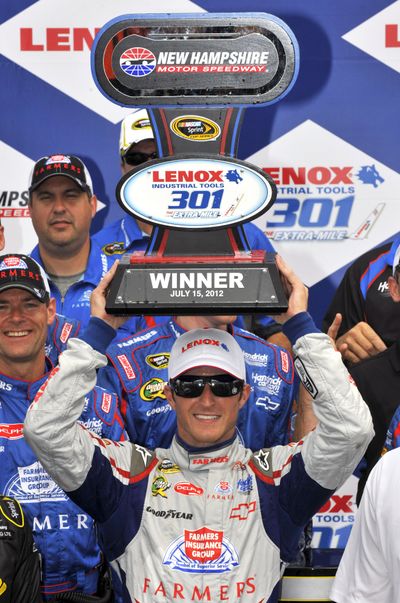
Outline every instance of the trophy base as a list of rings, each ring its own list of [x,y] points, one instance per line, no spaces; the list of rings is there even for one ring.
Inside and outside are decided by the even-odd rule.
[[[111,314],[136,315],[140,314],[149,315],[242,314],[251,313],[278,314],[287,311],[287,300],[283,289],[275,259],[275,254],[255,251],[250,254],[229,257],[213,256],[202,256],[194,258],[187,256],[160,259],[138,253],[123,256],[112,282],[107,296],[106,309]]]

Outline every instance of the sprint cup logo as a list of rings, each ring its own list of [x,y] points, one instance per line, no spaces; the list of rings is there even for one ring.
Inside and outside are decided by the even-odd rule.
[[[188,115],[184,116],[180,116],[171,121],[170,126],[171,130],[179,137],[187,140],[191,140],[199,142],[215,140],[219,137],[221,131],[219,125],[215,122],[207,118],[194,115]]]
[[[211,74],[230,73],[260,73],[268,71],[267,67],[269,60],[269,51],[171,51],[159,52],[157,59],[151,50],[141,47],[133,47],[124,51],[119,60],[121,69],[128,75],[134,77],[143,77],[149,75],[155,70],[156,73],[207,73]]]

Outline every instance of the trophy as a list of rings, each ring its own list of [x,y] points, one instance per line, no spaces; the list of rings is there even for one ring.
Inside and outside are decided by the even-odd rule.
[[[273,253],[250,249],[243,225],[268,210],[276,199],[276,186],[269,175],[257,167],[236,158],[239,135],[245,107],[270,105],[288,93],[297,78],[299,55],[296,39],[285,23],[273,16],[261,13],[228,14],[216,13],[189,14],[125,15],[106,24],[96,37],[92,52],[92,72],[97,85],[106,98],[125,106],[146,107],[153,130],[159,157],[137,167],[121,178],[116,191],[117,199],[123,209],[139,220],[153,224],[152,234],[146,251],[123,255],[107,297],[107,312],[118,314],[229,314],[258,312],[273,314],[286,311],[287,303]]]

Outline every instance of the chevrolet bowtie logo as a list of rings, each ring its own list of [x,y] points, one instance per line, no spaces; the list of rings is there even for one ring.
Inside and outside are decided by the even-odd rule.
[[[240,520],[240,521],[245,520],[247,520],[249,513],[254,512],[256,508],[256,501],[252,501],[251,503],[241,503],[236,507],[233,508],[230,515],[230,518],[236,518]]]

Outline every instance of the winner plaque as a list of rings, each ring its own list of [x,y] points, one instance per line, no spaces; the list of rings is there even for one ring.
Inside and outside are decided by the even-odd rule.
[[[92,52],[92,69],[95,81],[102,93],[114,102],[127,106],[147,108],[160,158],[142,164],[121,178],[116,191],[117,199],[123,209],[138,219],[153,224],[152,234],[146,251],[123,256],[107,296],[107,311],[119,314],[225,314],[261,312],[271,314],[285,312],[287,305],[273,253],[250,249],[244,225],[269,209],[276,198],[276,187],[269,175],[255,166],[236,158],[240,129],[245,106],[264,106],[283,98],[295,83],[298,69],[298,47],[293,33],[280,19],[263,13],[227,14],[202,14],[129,15],[118,18],[105,25],[96,37]]]

